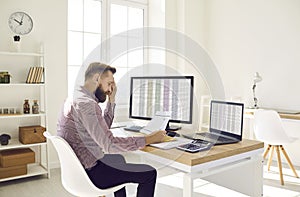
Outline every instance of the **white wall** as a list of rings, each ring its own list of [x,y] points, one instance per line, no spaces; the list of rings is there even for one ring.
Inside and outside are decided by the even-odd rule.
[[[222,77],[227,98],[235,96],[241,96],[247,104],[252,105],[252,93],[251,89],[253,80],[253,75],[257,70],[262,76],[264,80],[257,85],[257,96],[259,100],[259,106],[274,108],[293,109],[300,110],[300,92],[298,91],[300,82],[300,60],[299,56],[300,48],[300,1],[296,0],[246,0],[242,1],[238,0],[207,0],[206,12],[207,32],[206,38],[207,42],[207,48],[218,67]],[[293,163],[298,166],[300,165],[300,158],[298,152],[300,140],[294,143],[286,146],[287,151],[289,154]],[[289,135],[300,138],[300,122],[283,120]],[[253,128],[245,125],[244,132],[248,134],[253,132]],[[249,125],[253,124],[250,119]]]
[[[263,81],[257,85],[257,95],[260,106],[277,108],[294,109],[300,110],[300,93],[298,89],[300,81],[299,75],[300,69],[300,60],[299,56],[300,48],[300,1],[296,0],[246,0],[242,1],[238,0],[206,0],[206,10],[207,48],[210,52],[220,71],[223,81],[225,85],[227,98],[238,95],[242,97],[247,103],[252,104],[252,93],[251,89],[252,85],[254,72],[258,71],[263,76]]]
[[[29,14],[33,19],[34,26],[32,32],[29,34],[21,37],[21,50],[28,52],[38,52],[39,46],[42,41],[44,43],[45,59],[45,64],[47,75],[47,86],[48,126],[47,130],[54,134],[56,133],[56,128],[57,116],[64,99],[67,95],[67,17],[67,0],[51,0],[53,1],[28,0],[24,1],[20,0],[1,0],[0,5],[0,11],[1,15],[0,20],[0,51],[6,51],[11,49],[11,39],[13,35],[8,26],[8,19],[11,13],[18,11],[23,11]],[[50,149],[50,160],[55,166],[57,163],[57,158],[54,149]]]
[[[166,7],[166,28],[170,27],[184,33],[196,41],[205,49],[206,49],[215,63],[221,75],[224,84],[227,100],[232,97],[239,96],[249,105],[253,104],[252,92],[253,74],[257,71],[262,75],[263,81],[257,85],[257,95],[260,106],[277,108],[294,109],[300,110],[300,93],[297,89],[300,79],[298,76],[300,60],[299,56],[300,48],[300,1],[296,0],[268,0],[264,1],[256,0],[228,0],[224,1],[220,0],[191,0],[187,1],[181,0],[173,1],[167,0]]]
[[[224,85],[227,99],[238,96],[242,98],[248,106],[253,105],[252,96],[253,75],[257,71],[262,75],[263,81],[257,84],[257,95],[260,106],[274,108],[295,109],[300,111],[300,94],[299,90],[300,79],[299,75],[300,71],[300,60],[299,56],[300,48],[300,1],[296,0],[267,0],[263,1],[259,0],[189,0],[190,1],[177,0],[177,12],[170,9],[173,5],[167,3],[166,22],[166,27],[169,25],[189,36],[200,44],[203,48],[207,50],[218,69]],[[296,142],[286,147],[294,164],[300,166],[300,160],[298,150],[300,139]],[[288,124],[284,121],[290,135],[300,138],[300,123],[298,120]],[[246,136],[250,136],[252,131],[252,122],[247,120],[244,129]]]

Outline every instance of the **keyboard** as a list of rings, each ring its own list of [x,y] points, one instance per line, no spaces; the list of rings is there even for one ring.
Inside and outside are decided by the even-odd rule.
[[[196,134],[205,137],[203,138],[208,138],[213,140],[217,140],[223,142],[228,142],[233,140],[231,139],[220,136],[210,133],[206,132],[208,133],[198,133]]]
[[[124,130],[138,132],[143,128],[142,126],[132,125],[133,126],[128,126],[124,128]]]

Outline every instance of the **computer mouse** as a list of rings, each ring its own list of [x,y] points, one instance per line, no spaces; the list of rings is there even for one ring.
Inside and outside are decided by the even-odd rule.
[[[167,135],[171,137],[176,137],[174,136],[178,137],[181,135],[173,131],[167,131]]]

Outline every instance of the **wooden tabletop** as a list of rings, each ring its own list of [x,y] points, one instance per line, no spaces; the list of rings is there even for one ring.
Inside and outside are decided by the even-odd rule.
[[[256,141],[252,140],[244,139],[241,142],[232,144],[224,145],[220,145],[212,147],[211,149],[206,151],[195,153],[190,153],[179,150],[175,148],[167,150],[164,150],[149,146],[146,146],[142,151],[166,158],[172,160],[177,161],[177,162],[191,166],[208,162],[220,159],[239,154],[259,149],[264,147],[264,146],[263,142]]]

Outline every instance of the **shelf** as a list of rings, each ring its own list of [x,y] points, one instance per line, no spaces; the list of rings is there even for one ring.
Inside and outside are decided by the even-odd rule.
[[[35,163],[27,165],[27,174],[0,179],[0,182],[6,181],[39,175],[45,175],[50,176],[49,161],[49,150],[47,142],[28,144],[23,144],[19,141],[17,133],[18,133],[18,128],[22,125],[33,125],[40,124],[47,128],[47,116],[46,111],[47,107],[46,102],[47,94],[45,82],[45,72],[42,73],[42,79],[41,83],[26,83],[27,79],[25,78],[30,72],[25,70],[29,68],[33,61],[36,62],[34,66],[39,66],[46,69],[45,64],[44,52],[42,50],[43,46],[41,45],[40,49],[29,51],[13,52],[15,51],[0,51],[0,55],[2,64],[8,64],[4,62],[9,62],[8,65],[4,65],[0,66],[0,70],[9,70],[13,73],[13,77],[10,83],[0,83],[0,90],[2,90],[3,103],[13,103],[17,103],[20,98],[37,98],[41,102],[40,113],[36,114],[23,114],[23,107],[15,104],[15,106],[8,106],[8,110],[13,109],[19,113],[17,114],[3,114],[3,110],[0,116],[0,135],[4,132],[12,136],[12,138],[7,145],[0,145],[0,151],[5,150],[10,150],[22,148],[32,148],[36,153],[35,157],[36,161]],[[21,68],[17,65],[26,65],[26,68]],[[39,77],[41,73],[36,72]],[[37,71],[41,69],[33,69]],[[3,94],[7,92],[10,94]],[[2,105],[2,109],[3,109],[7,109],[3,107]]]
[[[45,145],[48,143],[46,142],[39,143],[27,144],[22,144],[21,141],[20,143],[18,139],[14,138],[14,139],[9,140],[9,144],[7,145],[0,145],[0,150],[4,150],[18,148],[25,148],[37,146]]]
[[[47,115],[43,112],[38,113],[40,114],[0,114],[0,119],[15,118],[21,118],[36,117],[41,117]]]
[[[27,167],[27,174],[23,175],[10,177],[1,179],[0,178],[0,182],[22,178],[34,176],[46,174],[48,174],[48,171],[42,166],[38,163],[33,163],[35,164],[28,164]]]
[[[41,86],[45,86],[45,84],[43,83],[35,83],[37,84],[31,83],[0,83],[0,86],[14,87],[15,86],[21,86],[21,87],[25,86],[29,87],[27,86],[36,86],[40,87]]]
[[[4,55],[19,56],[32,56],[41,57],[45,54],[40,53],[36,53],[24,52],[14,52],[0,51],[0,55]]]

